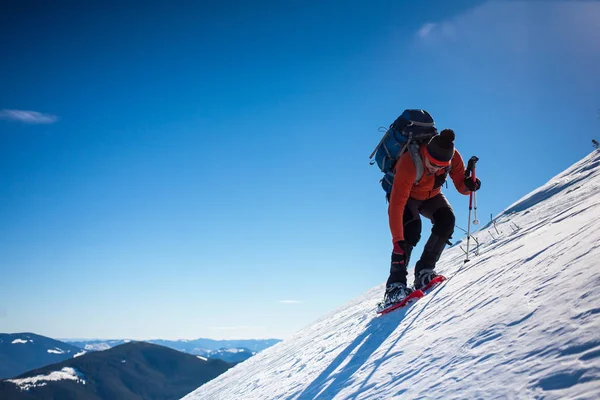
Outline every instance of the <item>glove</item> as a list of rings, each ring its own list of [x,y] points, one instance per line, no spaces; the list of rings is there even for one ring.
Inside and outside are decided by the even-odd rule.
[[[467,167],[467,171],[470,173],[475,167],[475,165],[478,161],[479,160],[478,157],[474,156],[469,159]]]
[[[406,263],[406,259],[407,253],[406,248],[406,244],[403,240],[398,242],[394,243],[394,245],[391,257],[391,261],[392,265],[397,267],[404,268]]]
[[[471,177],[467,177],[466,179],[465,177],[464,183],[468,190],[471,190],[469,191],[474,192],[480,189],[481,185],[481,182],[477,177],[474,183]]]

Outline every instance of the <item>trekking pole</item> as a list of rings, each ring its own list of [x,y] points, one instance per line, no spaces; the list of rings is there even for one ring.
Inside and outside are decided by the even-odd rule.
[[[477,217],[477,201],[476,192],[472,192],[473,196],[474,210],[474,218],[473,223],[474,225],[478,225],[479,223],[479,221]]]
[[[467,168],[465,172],[465,178],[471,178],[475,185],[476,179],[476,164],[478,160],[478,157],[474,156],[469,159]],[[468,223],[467,238],[467,247],[465,263],[469,261],[469,248],[470,240],[471,218],[471,213],[473,208],[473,204],[474,192],[472,191],[470,192],[469,211]]]

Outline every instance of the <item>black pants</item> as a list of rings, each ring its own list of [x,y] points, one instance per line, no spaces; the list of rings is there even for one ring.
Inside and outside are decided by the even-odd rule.
[[[406,261],[404,265],[392,264],[390,270],[390,274],[387,283],[400,282],[406,284],[407,269],[412,251],[420,240],[422,228],[421,215],[429,219],[433,224],[430,237],[425,245],[423,252],[420,259],[415,266],[415,276],[421,269],[434,269],[444,249],[447,242],[452,236],[454,230],[455,220],[455,216],[451,207],[444,195],[441,193],[427,200],[418,200],[411,198],[408,200],[403,213],[403,222],[404,236],[407,247]]]

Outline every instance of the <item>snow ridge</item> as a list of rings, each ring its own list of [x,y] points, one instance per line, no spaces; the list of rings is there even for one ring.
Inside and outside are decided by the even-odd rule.
[[[83,375],[73,368],[65,367],[59,371],[55,371],[48,374],[19,379],[9,379],[5,381],[13,383],[16,385],[22,390],[26,391],[32,388],[47,385],[48,381],[71,380],[80,383],[85,384],[85,380],[83,379]]]
[[[589,399],[600,398],[600,242],[600,151],[596,151],[511,206],[495,219],[495,226],[489,224],[474,234],[480,243],[477,255],[471,255],[470,263],[464,263],[464,243],[446,250],[437,269],[450,279],[413,305],[381,317],[376,317],[375,308],[383,293],[384,284],[374,288],[302,330],[291,338],[260,353],[189,394],[185,399],[383,399],[402,398],[445,399],[566,398]]]

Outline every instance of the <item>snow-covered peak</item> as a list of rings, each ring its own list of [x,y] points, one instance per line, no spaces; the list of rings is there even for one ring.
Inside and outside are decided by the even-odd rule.
[[[233,348],[229,349],[224,349],[222,350],[223,352],[234,353],[234,354],[246,351],[245,349]]]
[[[71,380],[85,385],[85,380],[82,374],[73,368],[65,367],[59,371],[55,371],[45,375],[39,375],[37,376],[19,379],[8,379],[7,382],[15,383],[20,389],[25,391],[38,386],[44,386],[49,383],[47,382],[63,380]]]
[[[111,347],[109,344],[105,343],[98,343],[96,344],[86,344],[84,350],[89,351],[102,351],[110,349]]]
[[[512,398],[587,399],[600,398],[600,211],[600,152],[596,151],[513,205],[474,235],[480,243],[477,256],[472,253],[470,263],[464,263],[463,244],[446,250],[436,269],[450,279],[410,307],[379,317],[375,313],[376,304],[383,295],[383,283],[300,331],[293,337],[259,353],[188,395],[184,399],[344,399],[441,398],[481,399]]]

